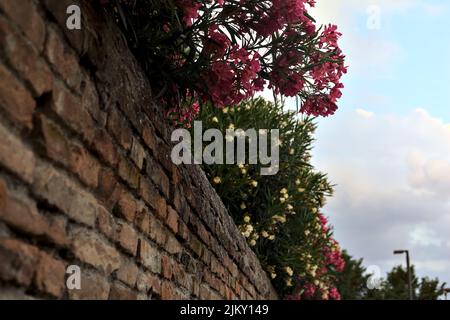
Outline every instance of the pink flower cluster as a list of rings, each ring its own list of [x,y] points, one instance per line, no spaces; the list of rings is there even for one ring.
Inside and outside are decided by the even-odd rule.
[[[154,69],[162,68],[168,80],[166,87],[166,101],[174,105],[181,102],[174,97],[185,97],[212,102],[219,107],[227,105],[237,104],[268,87],[278,95],[300,98],[302,113],[317,116],[328,116],[336,113],[338,100],[342,95],[342,76],[348,71],[344,64],[344,56],[338,45],[338,40],[341,36],[335,25],[327,25],[320,32],[307,12],[316,5],[314,0],[149,0],[149,7],[162,8],[171,8],[161,14],[156,22],[161,25],[154,28],[156,34],[151,39],[162,39],[167,42],[156,43],[149,51],[155,63],[160,62]],[[156,48],[162,48],[160,57]],[[108,4],[109,0],[97,0]],[[162,21],[160,17],[167,17],[167,21]],[[122,4],[129,0],[120,0]]]

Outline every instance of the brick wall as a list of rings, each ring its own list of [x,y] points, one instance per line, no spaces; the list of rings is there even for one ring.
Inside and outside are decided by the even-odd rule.
[[[0,0],[0,298],[137,299],[255,299],[276,298],[276,294],[253,252],[248,247],[200,168],[195,166],[177,167],[170,160],[170,128],[165,122],[160,108],[153,103],[149,84],[111,18],[99,8],[93,8],[89,1],[81,2],[83,23],[81,32],[66,30],[66,7],[77,1],[55,0]],[[81,290],[69,290],[66,286],[66,269],[70,264],[81,267]]]

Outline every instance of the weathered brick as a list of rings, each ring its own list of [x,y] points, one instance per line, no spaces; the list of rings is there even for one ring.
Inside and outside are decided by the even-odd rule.
[[[100,104],[98,95],[97,90],[94,83],[88,75],[83,74],[83,78],[82,82],[83,86],[81,94],[81,104],[84,109],[88,111],[95,121],[102,127],[106,126],[107,113],[100,108]]]
[[[196,236],[191,236],[189,242],[189,246],[198,257],[200,257],[202,256],[203,246]]]
[[[65,264],[44,252],[41,252],[40,255],[39,263],[37,267],[35,281],[36,286],[39,290],[58,298],[61,297],[64,290],[66,286],[65,279]]]
[[[100,170],[100,165],[98,161],[93,157],[90,154],[84,147],[76,143],[71,143],[71,159],[70,168],[72,172],[79,176],[81,180],[88,186],[95,189],[98,185],[99,174]]]
[[[147,272],[140,271],[137,280],[137,289],[141,291],[149,294],[153,293],[159,296],[161,293],[161,280],[157,277]]]
[[[135,230],[127,224],[125,223],[119,223],[117,227],[117,240],[120,246],[128,253],[134,256],[136,255],[137,246],[138,242],[138,236]]]
[[[92,142],[93,148],[97,151],[101,158],[113,167],[117,166],[118,160],[118,156],[116,148],[111,137],[104,128],[96,128],[94,133],[94,137]]]
[[[169,179],[159,164],[157,164],[153,158],[149,156],[149,157],[146,158],[147,163],[146,166],[146,172],[147,174],[151,179],[158,187],[167,198],[169,198],[170,194],[170,184]]]
[[[145,143],[150,150],[152,150],[153,154],[157,154],[157,144],[156,135],[154,131],[150,126],[151,126],[150,123],[147,123],[148,124],[144,124],[142,134],[143,139]]]
[[[161,196],[156,188],[146,179],[141,177],[140,186],[140,194],[145,202],[154,209],[156,214],[163,220],[165,220],[167,213],[167,207],[165,199]]]
[[[130,150],[132,142],[132,134],[131,130],[126,122],[125,118],[115,109],[112,109],[109,113],[107,123],[107,130],[117,141],[125,150]]]
[[[143,239],[139,239],[139,253],[138,257],[140,262],[152,272],[157,274],[161,274],[161,257],[160,252],[147,241]]]
[[[37,52],[23,40],[17,32],[11,28],[8,21],[2,17],[0,17],[0,43],[2,43],[2,48],[1,48],[12,66],[18,71],[21,76],[31,84],[37,96],[41,96],[45,92],[49,92],[52,87],[52,75],[50,69],[42,58],[39,57]]]
[[[133,137],[132,142],[131,150],[130,152],[130,156],[133,161],[137,167],[141,170],[143,169],[144,161],[146,157],[145,155],[145,151],[144,149],[137,139]]]
[[[97,225],[100,232],[110,239],[113,239],[115,235],[115,223],[113,219],[112,214],[110,214],[108,210],[101,206],[99,206],[97,210]]]
[[[70,165],[71,158],[70,141],[64,134],[63,130],[54,122],[48,118],[41,114],[40,114],[38,118],[39,128],[42,134],[44,140],[44,144],[47,156],[56,161],[61,163],[66,166]]]
[[[136,166],[132,163],[126,158],[122,158],[119,162],[119,176],[125,181],[126,181],[131,188],[136,189],[139,187],[140,174],[139,171]]]
[[[149,237],[153,240],[159,245],[163,246],[166,242],[167,236],[169,233],[166,227],[157,219],[152,215],[148,218],[150,218],[150,226]]]
[[[48,226],[45,234],[47,239],[53,243],[61,247],[66,247],[68,244],[67,231],[66,233],[67,223],[67,218],[63,216],[57,216],[53,215],[47,218],[48,222]]]
[[[131,193],[124,191],[121,195],[117,205],[117,212],[119,216],[130,222],[133,222],[136,216],[136,214],[138,210],[138,205],[137,201],[133,196]]]
[[[39,250],[35,247],[15,239],[0,239],[0,278],[6,281],[14,281],[22,285],[29,286],[34,276],[39,259]]]
[[[108,168],[103,167],[100,172],[99,177],[99,187],[98,189],[99,199],[104,202],[106,209],[112,210],[120,198],[123,192],[123,188],[117,180],[112,170]]]
[[[171,280],[173,275],[172,261],[171,258],[166,255],[163,255],[162,258],[162,274],[166,279]]]
[[[78,227],[74,227],[70,230],[71,244],[71,248],[76,257],[83,261],[108,274],[120,268],[121,264],[121,257],[117,250],[109,244],[100,236],[96,233],[87,229]]]
[[[45,163],[39,163],[37,169],[36,167],[33,187],[36,193],[47,200],[51,204],[57,207],[74,220],[91,226],[95,225],[97,210],[97,203],[93,196],[85,192],[75,183],[71,181],[69,177],[58,170]]]
[[[167,207],[167,212],[168,210],[167,216],[166,223],[170,229],[174,234],[178,233],[178,218],[179,220],[178,214],[169,204]]]
[[[150,217],[151,213],[145,208],[143,208],[137,213],[135,221],[136,226],[145,234],[148,235],[150,234]]]
[[[68,294],[70,299],[77,300],[104,300],[108,299],[110,290],[110,285],[108,281],[105,277],[95,273],[86,270],[82,270],[81,283],[81,289],[68,289]]]
[[[79,65],[79,60],[75,54],[67,45],[55,28],[51,27],[48,30],[48,37],[45,50],[46,56],[50,62],[62,77],[68,85],[77,91],[80,89],[81,77],[81,71]]]
[[[182,221],[179,221],[179,226],[177,235],[183,240],[186,241],[190,240],[189,239],[190,233],[188,228],[186,224]]]
[[[5,12],[17,23],[27,36],[33,43],[39,51],[42,51],[45,39],[45,24],[43,20],[37,11],[34,5],[32,0],[23,0],[19,1],[15,0],[3,0],[0,2],[0,6],[4,12]]]
[[[9,190],[6,184],[0,179],[0,219],[4,221],[11,226],[19,230],[36,236],[40,236],[46,233],[48,226],[47,222],[38,212],[35,204],[17,191]]]
[[[33,152],[26,147],[22,142],[5,127],[0,122],[0,163],[29,183],[33,180],[33,175],[35,167],[35,158]]]
[[[164,300],[173,300],[174,298],[174,288],[171,282],[165,281],[162,283],[161,290],[161,298]]]
[[[134,262],[130,261],[125,261],[122,265],[117,272],[117,278],[133,288],[135,287],[139,270],[137,266]]]
[[[0,63],[0,105],[9,115],[13,120],[28,128],[32,128],[32,116],[36,106],[36,102],[31,95],[26,89],[12,74],[4,65]]]
[[[109,300],[137,300],[137,292],[134,291],[123,285],[119,283],[114,283],[111,287],[110,293],[109,296]]]
[[[81,98],[74,95],[66,89],[62,83],[58,81],[54,81],[52,94],[51,107],[62,120],[77,133],[81,135],[87,142],[92,142],[95,135],[95,126],[94,121],[90,115],[85,109],[81,107]]]
[[[177,241],[176,237],[169,233],[167,236],[165,247],[165,248],[169,253],[174,255],[178,254],[182,252],[182,247],[178,240]]]
[[[212,297],[212,292],[208,285],[204,284],[202,284],[200,285],[199,298],[202,300],[210,300]]]

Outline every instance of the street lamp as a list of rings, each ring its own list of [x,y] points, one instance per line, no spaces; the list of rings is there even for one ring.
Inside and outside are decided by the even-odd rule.
[[[409,296],[409,300],[413,300],[413,295],[411,279],[411,278],[410,259],[408,250],[396,250],[392,253],[397,254],[406,254],[407,273],[408,279],[408,286]]]

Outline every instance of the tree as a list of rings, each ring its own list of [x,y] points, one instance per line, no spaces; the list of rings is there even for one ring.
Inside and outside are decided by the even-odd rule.
[[[343,251],[343,257],[346,264],[342,273],[337,276],[337,286],[338,290],[341,294],[342,299],[351,300],[356,300],[360,299],[367,300],[409,300],[408,281],[408,276],[406,270],[401,266],[396,266],[387,274],[386,279],[381,279],[380,288],[368,290],[367,283],[370,277],[366,269],[363,265],[363,259],[357,260],[353,258],[345,251]],[[414,266],[411,266],[411,275],[413,294],[414,300],[436,300],[444,294],[445,283],[440,283],[439,279],[430,279],[429,277],[417,278]]]
[[[345,249],[342,254],[345,261],[345,267],[342,273],[337,276],[337,287],[342,299],[347,300],[357,300],[362,299],[367,296],[368,293],[367,282],[370,276],[366,274],[366,270],[362,263],[363,263],[363,259],[356,260],[351,257]]]

